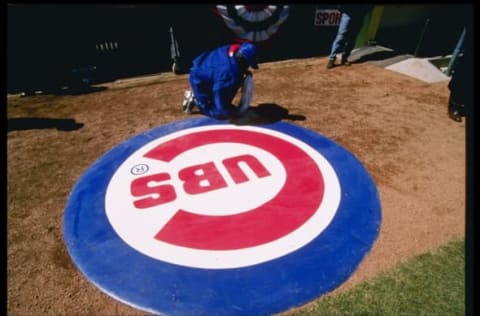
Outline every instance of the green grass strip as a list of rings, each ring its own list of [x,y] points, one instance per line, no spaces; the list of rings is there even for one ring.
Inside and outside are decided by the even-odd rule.
[[[465,272],[464,239],[451,241],[446,245],[422,255],[413,258],[393,269],[379,275],[370,281],[360,284],[349,290],[334,296],[322,298],[307,308],[297,311],[294,315],[389,315],[412,315],[416,316],[423,315],[465,315]]]

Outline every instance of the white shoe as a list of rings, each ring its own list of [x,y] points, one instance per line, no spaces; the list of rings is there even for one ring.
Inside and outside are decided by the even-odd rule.
[[[192,91],[186,90],[184,93],[184,97],[182,105],[183,111],[188,114],[190,114],[192,113],[192,109],[194,105],[194,96]]]

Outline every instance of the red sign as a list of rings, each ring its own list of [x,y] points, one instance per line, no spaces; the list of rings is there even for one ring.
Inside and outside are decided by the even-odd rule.
[[[315,17],[314,24],[316,26],[334,26],[339,25],[341,17],[341,12],[337,10],[326,9],[317,9],[315,13]]]

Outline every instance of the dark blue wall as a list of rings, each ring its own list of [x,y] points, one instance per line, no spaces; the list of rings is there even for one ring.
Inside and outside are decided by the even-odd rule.
[[[7,80],[8,92],[27,90],[45,90],[67,84],[77,79],[71,70],[95,65],[94,83],[125,77],[171,71],[173,62],[170,51],[170,26],[178,42],[183,67],[188,71],[190,61],[203,50],[234,41],[237,37],[214,12],[215,5],[166,5],[103,5],[87,4],[75,5],[59,4],[53,5],[11,4],[7,7]],[[272,38],[260,44],[259,62],[327,55],[336,32],[336,26],[314,26],[315,9],[332,9],[332,5],[295,4],[290,6],[289,16]],[[448,7],[432,6],[432,10],[427,10],[431,27],[427,30],[422,48],[424,53],[452,51],[460,34],[458,30],[460,22],[456,20],[454,29],[444,22],[445,16],[453,11]],[[379,44],[401,50],[411,51],[417,43],[417,36],[423,24],[421,20],[409,25],[380,28],[377,34]],[[100,44],[109,45],[108,49],[98,50]]]

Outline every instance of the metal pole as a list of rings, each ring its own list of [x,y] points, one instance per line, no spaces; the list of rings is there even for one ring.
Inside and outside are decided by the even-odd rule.
[[[180,53],[177,40],[175,38],[173,31],[173,27],[171,26],[169,30],[170,34],[171,44],[171,57],[173,61],[172,70],[175,74],[179,74],[181,72],[180,59]]]
[[[446,71],[446,75],[449,76],[450,76],[458,56],[463,47],[464,40],[466,32],[466,30],[464,27],[463,30],[455,49],[449,62],[448,67]]]
[[[416,56],[417,58],[418,54],[421,44],[423,40],[424,35],[430,20],[430,19],[427,18],[422,31],[414,54],[415,58]]]
[[[169,32],[170,32],[171,46],[171,58],[175,60],[177,60],[180,56],[179,50],[178,48],[178,44],[174,36],[173,29],[173,27],[170,27]]]

